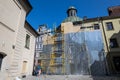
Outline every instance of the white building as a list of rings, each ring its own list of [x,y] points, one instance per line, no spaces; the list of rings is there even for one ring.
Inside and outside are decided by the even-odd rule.
[[[33,67],[34,54],[35,44],[35,38],[36,38],[38,34],[36,32],[30,25],[28,22],[25,22],[26,16],[30,11],[32,8],[28,1],[29,0],[0,0],[0,80],[13,80],[13,78],[19,76],[17,77],[22,77],[24,75],[32,75]]]
[[[42,68],[42,72],[45,73],[46,73],[46,68],[47,68],[49,64],[48,64],[50,56],[51,50],[51,39],[52,41],[51,36],[52,36],[51,31],[52,30],[48,29],[47,25],[43,24],[44,25],[40,25],[37,31],[39,35],[36,39],[36,43],[35,54],[36,52],[35,59],[35,66],[37,63],[41,63]]]
[[[36,39],[36,57],[35,55],[36,59],[36,64],[37,64],[40,56],[43,51],[43,42],[45,35],[47,38],[47,26],[45,25],[40,25],[38,29],[37,30],[37,31],[39,35]]]

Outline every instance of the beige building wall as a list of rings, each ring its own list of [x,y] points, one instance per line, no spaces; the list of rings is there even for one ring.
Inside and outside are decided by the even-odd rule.
[[[106,20],[103,21],[103,25],[104,27],[107,40],[108,48],[109,46],[109,52],[110,50],[115,51],[120,51],[120,48],[118,48],[110,49],[110,37],[111,39],[113,35],[119,33],[120,29],[119,25],[120,27],[120,18],[116,19]],[[114,30],[111,30],[107,31],[106,28],[106,22],[112,22],[113,24],[113,26]],[[119,46],[120,46],[120,42],[118,41]],[[114,37],[115,37],[115,36],[114,35]],[[117,36],[116,35],[116,37],[117,37]],[[119,40],[120,40],[120,39],[119,38]]]
[[[6,54],[2,61],[0,73],[0,79],[3,80],[9,80],[11,77],[11,80],[13,80],[12,78],[19,76],[20,78],[23,75],[32,75],[34,55],[35,43],[35,37],[32,32],[31,32],[24,27],[25,21],[26,16],[27,12],[17,0],[0,0],[0,53],[2,53]],[[26,33],[30,35],[30,49],[25,48]],[[25,67],[23,69],[23,66],[27,66]],[[27,70],[25,71],[23,73],[23,70]],[[28,6],[27,4],[26,6]]]
[[[18,25],[20,21],[21,14],[21,10],[15,2],[11,0],[0,0],[0,38],[1,36],[0,41],[0,46],[1,44],[0,48],[0,52],[2,52],[6,54],[7,56],[3,58],[1,69],[0,74],[1,79],[3,76],[3,80],[6,80],[5,77],[6,79],[9,74],[7,73],[10,73],[10,66],[13,64],[11,64],[13,57],[13,55],[12,57],[14,51],[13,47],[15,44],[15,39],[16,33],[18,26]]]
[[[74,26],[72,22],[65,22],[67,23],[62,23],[61,26],[61,31],[62,29],[65,34],[68,33],[76,32],[80,31],[80,26]]]
[[[115,70],[115,67],[113,61],[113,57],[116,56],[120,56],[120,17],[114,18],[116,17],[114,17],[109,19],[97,20],[98,19],[91,21],[93,20],[86,22],[82,21],[82,23],[77,25],[73,25],[73,22],[69,22],[61,23],[61,30],[65,33],[63,34],[72,33],[74,32],[75,33],[83,31],[90,31],[94,30],[94,27],[88,28],[87,27],[92,26],[94,26],[94,24],[99,24],[101,32],[102,32],[102,36],[103,40],[104,48],[106,55],[107,60],[108,58],[108,62],[110,70],[109,69],[110,74],[113,73],[117,73],[119,72]],[[118,46],[118,48],[111,48],[110,45],[110,39],[113,38],[117,38]],[[107,30],[106,27],[106,22],[112,22],[113,24],[113,28],[115,29],[111,30]],[[85,29],[81,29],[81,27],[86,27],[86,28]]]
[[[103,43],[108,46],[105,46],[105,50],[107,54],[106,53],[107,57],[109,66],[110,70],[109,69],[110,74],[117,74],[120,72],[116,70],[115,67],[115,63],[113,61],[114,56],[115,57],[119,57],[120,55],[120,26],[119,28],[120,24],[119,21],[120,23],[120,18],[118,18],[116,19],[105,20],[104,19],[103,24],[105,30],[105,34],[103,38],[105,41],[105,37],[106,37],[106,41]],[[110,39],[113,39],[111,38],[116,38],[117,39],[118,47],[116,48],[111,48],[110,45]],[[108,30],[110,31],[106,30],[106,22],[112,22],[113,24],[113,28],[115,29],[112,30]]]
[[[22,49],[22,57],[20,67],[20,71],[21,75],[32,75],[33,68],[34,56],[35,42],[35,36],[32,34],[30,34],[32,33],[27,30],[23,31],[25,32],[24,35],[23,42],[22,40],[24,47]],[[30,35],[30,48],[29,49],[25,48],[25,40],[26,34]],[[25,68],[22,66],[24,66],[24,62],[26,62],[26,68],[24,73],[22,69]]]
[[[83,31],[87,31],[94,30],[93,27],[91,28],[81,29],[81,27],[84,27],[93,26],[94,24],[99,23],[97,21],[95,22],[84,23],[77,25],[73,25],[73,23],[71,22],[62,23],[61,25],[61,29],[65,34],[68,33],[73,33]]]

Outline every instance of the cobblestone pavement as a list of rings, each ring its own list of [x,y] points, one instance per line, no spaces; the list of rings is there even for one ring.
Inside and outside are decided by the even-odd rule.
[[[89,76],[75,75],[41,75],[40,77],[30,76],[27,77],[21,80],[120,80],[120,77],[110,77],[106,76],[102,77],[99,77],[95,76],[97,77]]]

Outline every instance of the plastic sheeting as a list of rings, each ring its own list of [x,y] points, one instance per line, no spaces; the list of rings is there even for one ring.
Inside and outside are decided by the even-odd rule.
[[[65,56],[65,62],[66,74],[71,74],[88,75],[105,75],[106,73],[106,67],[104,51],[104,47],[102,37],[101,31],[100,30],[96,30],[94,31],[88,31],[72,33],[65,34],[65,36],[64,40],[65,40],[64,44],[65,52],[64,50]]]

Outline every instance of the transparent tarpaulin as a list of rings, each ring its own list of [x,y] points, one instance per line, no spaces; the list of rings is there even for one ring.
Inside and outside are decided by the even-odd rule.
[[[86,31],[82,32],[70,33],[64,34],[64,38],[61,37],[61,35],[58,35],[55,41],[60,43],[54,44],[49,45],[45,45],[43,51],[44,55],[46,53],[47,57],[49,54],[49,58],[51,53],[55,53],[59,55],[54,59],[54,65],[58,65],[60,66],[55,66],[53,67],[49,66],[51,59],[47,60],[49,59],[47,59],[43,61],[47,62],[45,61],[50,62],[47,64],[45,72],[49,73],[53,73],[54,70],[54,74],[61,74],[63,70],[64,74],[70,74],[77,75],[75,74],[82,75],[105,75],[106,73],[106,64],[104,50],[104,46],[102,36],[102,34],[100,30],[95,30],[93,31]],[[62,56],[58,56],[62,54],[64,53],[64,59]],[[63,42],[59,42],[63,40],[65,41]],[[54,49],[54,50],[52,52],[52,49]],[[54,45],[54,48],[53,47],[53,45]],[[66,68],[63,68],[64,67]]]
[[[106,74],[106,66],[105,62],[104,47],[102,37],[101,31],[100,30],[96,30],[94,31],[86,31],[82,32],[70,33],[63,35],[65,36],[64,41],[65,39],[64,44],[64,48],[65,58],[65,62],[66,74],[73,74],[90,75],[102,75]]]

